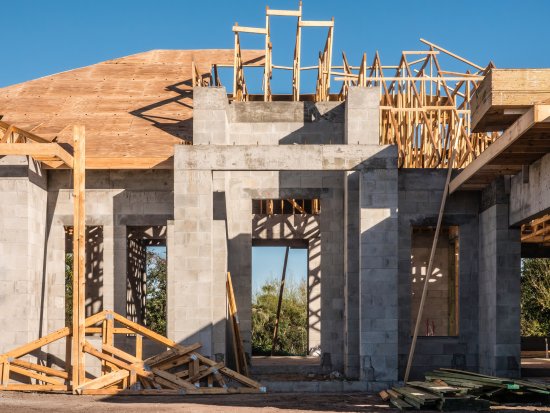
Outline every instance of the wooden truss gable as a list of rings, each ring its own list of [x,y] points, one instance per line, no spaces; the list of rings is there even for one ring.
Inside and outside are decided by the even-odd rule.
[[[67,149],[53,139],[47,139],[27,131],[12,124],[0,121],[0,156],[12,155],[29,156],[51,168],[73,168],[73,156]]]

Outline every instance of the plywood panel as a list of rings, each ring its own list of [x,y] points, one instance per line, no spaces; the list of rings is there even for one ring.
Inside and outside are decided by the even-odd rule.
[[[212,64],[233,65],[233,49],[215,49],[211,50],[154,50],[104,62],[34,80],[0,89],[0,114],[4,115],[3,120],[48,138],[58,137],[59,142],[72,144],[72,124],[85,124],[87,145],[87,167],[103,169],[110,168],[170,168],[172,164],[173,146],[192,139],[192,113],[193,103],[191,83],[191,67],[193,59],[201,71],[209,71]],[[254,64],[263,64],[263,50],[243,50],[243,61]]]
[[[504,130],[521,116],[521,109],[527,108],[532,105],[550,100],[550,69],[492,69],[481,83],[471,99],[472,121],[473,128],[475,132]]]

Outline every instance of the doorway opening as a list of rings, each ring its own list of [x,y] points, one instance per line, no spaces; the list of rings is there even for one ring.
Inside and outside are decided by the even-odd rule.
[[[161,335],[166,335],[167,301],[167,261],[166,226],[152,226],[150,227],[128,227],[127,236],[128,263],[127,268],[126,308],[127,318],[152,330]]]
[[[85,238],[86,246],[86,256],[85,279],[86,284],[85,305],[85,318],[93,315],[103,310],[103,226],[86,226]],[[71,326],[73,310],[73,240],[73,226],[64,226],[65,236],[65,326]]]
[[[308,330],[308,240],[254,240],[252,251],[252,356],[307,356],[309,343]]]
[[[548,351],[550,344],[550,232],[548,225],[536,225],[541,221],[545,223],[550,221],[549,217],[545,216],[522,226],[521,233],[522,240],[521,249],[521,293],[520,297],[521,313],[521,377],[550,377],[550,351]]]

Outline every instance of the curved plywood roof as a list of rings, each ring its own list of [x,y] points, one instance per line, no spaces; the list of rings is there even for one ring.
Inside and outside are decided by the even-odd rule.
[[[234,50],[154,50],[104,62],[7,87],[0,89],[0,113],[5,121],[44,137],[51,138],[57,137],[58,142],[72,144],[72,125],[84,124],[86,128],[87,167],[93,169],[109,169],[172,168],[173,145],[192,140],[192,112],[193,102],[191,80],[192,61],[203,71],[209,71],[212,64],[232,65]],[[244,51],[246,61],[253,62],[263,60],[263,51]]]

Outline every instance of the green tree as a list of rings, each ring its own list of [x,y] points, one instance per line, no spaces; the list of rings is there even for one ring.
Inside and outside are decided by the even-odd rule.
[[[521,334],[524,336],[550,336],[550,259],[524,259],[522,263],[521,290]]]
[[[285,285],[280,315],[277,345],[274,354],[279,355],[307,355],[308,348],[307,333],[307,286],[305,282],[294,284],[287,281]],[[280,281],[274,280],[269,280],[253,295],[252,310],[252,349],[254,355],[269,355],[271,351],[277,309]]]
[[[145,325],[150,329],[162,335],[166,335],[166,319],[167,297],[167,263],[165,255],[162,255],[155,251],[147,250],[147,261],[146,292]]]
[[[65,326],[72,326],[72,322],[73,288],[73,253],[66,253],[65,256]]]

